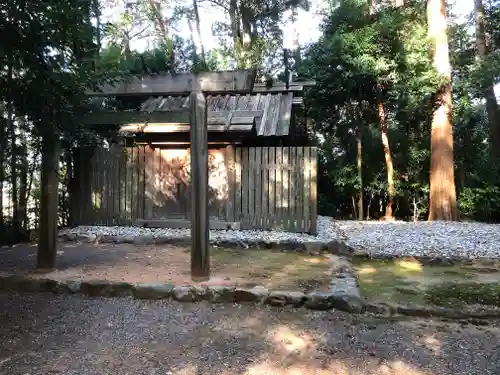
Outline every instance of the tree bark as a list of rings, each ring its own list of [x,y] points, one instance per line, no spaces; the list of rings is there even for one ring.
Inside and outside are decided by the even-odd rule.
[[[201,25],[199,12],[197,0],[193,0],[193,9],[195,20],[196,29],[198,38],[198,41],[200,45],[201,61],[205,69],[207,68],[206,58],[205,53],[204,45],[201,30]]]
[[[445,0],[428,0],[427,5],[428,32],[432,45],[431,52],[435,69],[444,81],[435,96],[436,100],[435,107],[432,118],[431,137],[430,195],[429,200],[429,220],[458,220],[459,216],[456,199],[456,191],[454,177],[452,118],[452,96],[451,69],[449,57]]]
[[[378,106],[378,111],[380,123],[381,136],[383,149],[384,153],[387,172],[387,200],[385,210],[385,219],[393,220],[393,211],[392,211],[395,192],[394,175],[394,171],[388,135],[388,131],[386,115],[384,105],[380,99]]]
[[[3,185],[5,177],[4,164],[4,158],[6,138],[5,133],[5,121],[2,115],[0,119],[0,232],[4,232],[4,227],[3,204]],[[0,106],[0,111],[3,113],[5,109],[5,105],[2,103]]]
[[[11,228],[12,238],[15,242],[19,242],[20,224],[19,226],[18,197],[17,170],[17,157],[16,134],[16,128],[14,112],[14,105],[12,100],[11,91],[13,76],[13,68],[11,63],[9,63],[7,75],[8,88],[7,115],[7,126],[9,130],[11,150],[10,171],[11,194],[12,214],[12,224]]]
[[[12,208],[12,229],[13,239],[17,242],[19,241],[20,229],[19,205],[18,182],[17,160],[16,129],[14,118],[12,110],[10,110],[9,117],[9,123],[11,139],[11,152],[10,171],[11,173],[10,178],[11,186]]]
[[[39,219],[39,238],[37,260],[37,268],[42,269],[53,269],[55,266],[56,257],[58,210],[58,183],[60,144],[59,137],[54,128],[50,128],[42,136],[42,152],[41,175],[41,193]]]
[[[28,157],[28,151],[26,143],[26,138],[22,135],[22,139],[20,159],[21,163],[20,174],[19,199],[19,207],[18,205],[19,212],[18,216],[21,226],[23,230],[24,234],[28,232],[28,217],[27,213],[28,191],[28,177],[29,165],[27,155]]]
[[[362,136],[361,127],[359,124],[356,132],[357,150],[356,160],[358,176],[359,187],[358,206],[358,220],[364,220],[363,199],[363,187],[362,164]]]
[[[301,61],[301,57],[300,38],[298,27],[298,11],[297,7],[293,7],[292,10],[291,19],[293,30],[293,54],[295,65],[294,67],[296,72]]]
[[[488,118],[490,133],[490,141],[492,154],[500,158],[500,130],[498,105],[494,91],[494,86],[492,82],[485,87],[484,87],[483,91],[486,102],[486,109]],[[484,8],[482,0],[474,0],[476,25],[476,44],[478,57],[480,61],[484,60],[488,53],[486,40],[485,27],[485,21]]]

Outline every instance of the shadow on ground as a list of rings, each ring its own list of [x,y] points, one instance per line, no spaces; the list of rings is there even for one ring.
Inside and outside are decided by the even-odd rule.
[[[165,271],[167,259],[171,256],[174,247],[169,245],[159,246],[137,246],[126,244],[86,244],[67,243],[58,245],[58,253],[56,259],[56,270],[49,276],[58,279],[104,279],[116,281],[142,282],[147,281],[168,280],[169,276]],[[24,244],[9,248],[5,247],[0,249],[0,272],[6,274],[30,274],[36,272],[36,258],[37,248],[36,244]]]
[[[314,312],[251,306],[210,305],[206,303],[182,304],[171,302],[148,302],[124,299],[90,299],[79,296],[25,295],[0,294],[0,303],[3,307],[0,318],[0,374],[123,374],[220,375],[266,374],[371,375],[415,375],[498,374],[500,370],[500,329],[494,325],[487,327],[465,326],[428,321],[390,321],[364,317],[357,317],[337,312]]]

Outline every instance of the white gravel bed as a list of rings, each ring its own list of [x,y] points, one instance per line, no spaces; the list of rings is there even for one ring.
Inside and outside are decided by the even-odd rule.
[[[500,225],[494,224],[459,222],[371,222],[349,221],[335,221],[346,236],[348,245],[358,250],[363,250],[373,255],[386,256],[424,256],[448,258],[454,257],[467,258],[500,258]]]
[[[217,241],[230,241],[253,242],[261,241],[274,242],[278,243],[291,241],[303,243],[308,242],[325,242],[342,239],[338,227],[330,217],[318,216],[317,227],[318,235],[314,236],[306,234],[277,231],[245,230],[210,230],[210,239]],[[159,229],[138,227],[116,226],[80,226],[72,229],[66,229],[60,232],[60,235],[67,233],[76,234],[93,234],[97,236],[151,236],[154,238],[164,237],[175,238],[190,238],[190,229],[177,229],[163,228]]]
[[[500,225],[479,223],[459,222],[389,222],[337,221],[329,217],[319,216],[317,226],[318,236],[278,231],[240,230],[210,230],[210,239],[216,241],[230,241],[253,242],[259,241],[280,243],[292,241],[301,243],[312,242],[328,242],[334,240],[344,241],[357,251],[364,252],[374,256],[423,256],[449,258],[453,257],[468,258],[500,258]],[[155,238],[163,237],[174,238],[188,238],[190,234],[190,229],[157,229],[137,227],[99,226],[82,226],[64,230],[60,233],[85,234],[93,234],[97,236],[151,236]]]

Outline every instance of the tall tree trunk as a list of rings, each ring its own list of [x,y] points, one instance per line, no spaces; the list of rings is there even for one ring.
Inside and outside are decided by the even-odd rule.
[[[293,30],[293,55],[295,62],[295,70],[296,72],[299,64],[300,64],[301,60],[300,39],[298,27],[298,11],[297,7],[293,7],[292,10],[291,19]]]
[[[18,180],[17,161],[17,153],[16,128],[14,119],[14,115],[9,121],[10,123],[11,145],[11,157],[10,170],[11,174],[10,176],[11,186],[12,208],[12,228],[13,238],[17,243],[19,239],[20,230],[19,209]]]
[[[42,269],[53,269],[55,266],[57,246],[58,199],[58,183],[60,144],[59,137],[53,125],[42,134],[42,152],[41,175],[41,192],[39,218],[39,238],[37,260],[37,268]]]
[[[359,187],[358,198],[358,220],[364,220],[363,199],[364,191],[363,187],[362,164],[362,134],[361,127],[362,126],[358,125],[356,133],[356,137],[357,149],[356,159],[358,178]]]
[[[451,69],[449,57],[445,0],[428,0],[427,5],[428,32],[432,45],[432,56],[435,68],[444,81],[436,95],[436,101],[432,119],[431,142],[431,153],[429,211],[429,220],[458,220],[459,216],[456,199],[456,191],[454,177],[452,118],[452,96]]]
[[[97,45],[96,56],[98,56],[101,48],[102,43],[101,30],[101,16],[99,0],[93,0],[92,6],[95,18],[96,18],[96,43]]]
[[[500,158],[500,129],[498,104],[495,95],[493,81],[483,89],[485,100],[490,132],[490,141],[492,154]],[[484,8],[482,0],[474,0],[476,25],[476,42],[478,57],[480,61],[484,60],[488,53],[485,31]]]
[[[7,104],[7,126],[9,130],[11,150],[10,171],[11,192],[12,214],[12,228],[11,226],[12,239],[18,243],[20,230],[18,213],[18,195],[17,172],[17,156],[16,133],[16,127],[13,102],[10,93],[10,88],[9,90],[9,96]],[[13,73],[13,69],[12,64],[9,63],[7,75],[8,88],[12,87]]]
[[[37,168],[37,163],[38,157],[40,153],[40,148],[38,147],[37,146],[33,153],[33,162],[31,166],[30,167],[29,165],[27,181],[28,180],[26,192],[25,196],[26,202],[26,209],[29,202],[29,198],[31,195],[32,188],[34,179],[34,175]],[[29,222],[27,212],[27,208],[25,211],[25,216],[24,220],[26,227],[27,231],[30,227],[29,226]],[[37,210],[34,211],[37,212]],[[37,200],[36,203],[38,202]]]
[[[6,146],[5,148],[6,142],[5,126],[6,124],[5,119],[1,115],[0,120],[0,233],[4,232],[3,199],[3,191],[5,175],[4,162],[4,157]],[[2,114],[5,110],[5,105],[2,103],[0,106],[0,111]],[[0,239],[0,245],[2,242]]]
[[[387,120],[384,105],[381,100],[379,100],[378,109],[380,124],[381,136],[383,149],[384,153],[387,172],[387,200],[385,210],[385,219],[389,219],[389,220],[393,218],[393,213],[392,209],[395,192],[394,177],[394,171],[388,135]]]
[[[192,44],[196,47],[196,42],[194,34],[194,30],[193,25],[192,26],[193,21],[192,19],[188,19],[187,22],[190,34],[190,39]],[[196,48],[194,49],[193,64],[198,64],[199,62],[199,57],[197,49]]]
[[[201,61],[205,69],[207,68],[205,52],[204,46],[201,29],[200,14],[199,16],[198,0],[193,0],[193,9],[194,15],[197,34],[200,49],[201,57]]]
[[[21,164],[20,169],[19,204],[18,208],[19,212],[18,217],[22,227],[24,233],[27,233],[28,229],[27,211],[28,191],[28,173],[29,169],[27,145],[25,136],[23,135],[24,131],[21,131],[21,147],[20,160]]]
[[[230,0],[229,5],[229,12],[231,28],[231,34],[233,41],[234,46],[236,46],[239,41],[240,31],[239,22],[238,1],[236,0]]]

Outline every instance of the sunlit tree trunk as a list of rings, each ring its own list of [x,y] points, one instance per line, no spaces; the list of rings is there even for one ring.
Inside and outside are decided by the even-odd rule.
[[[385,210],[385,219],[391,220],[393,217],[392,206],[393,208],[393,201],[395,193],[394,175],[394,171],[388,136],[388,131],[386,115],[384,105],[381,100],[379,100],[378,107],[378,111],[379,117],[382,143],[385,159],[387,174],[387,198]]]
[[[494,90],[495,89],[492,82],[483,88],[484,95],[486,102],[486,107],[490,131],[490,140],[492,152],[497,156],[500,156],[500,135],[498,106]],[[474,0],[475,8],[476,30],[476,42],[478,58],[482,61],[488,54],[485,31],[484,8],[482,0]]]
[[[458,213],[454,175],[452,116],[452,96],[451,69],[449,57],[445,0],[427,0],[428,33],[432,44],[431,52],[435,69],[444,81],[436,94],[436,101],[432,118],[431,137],[430,195],[429,200],[429,220],[458,220]]]

